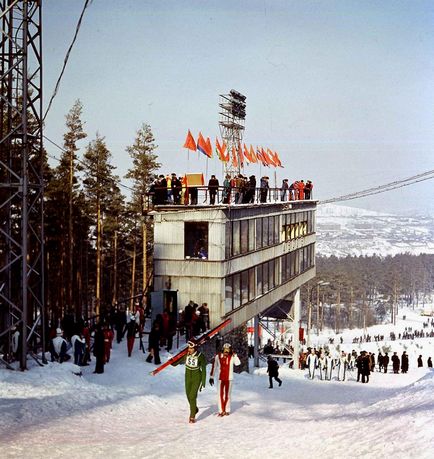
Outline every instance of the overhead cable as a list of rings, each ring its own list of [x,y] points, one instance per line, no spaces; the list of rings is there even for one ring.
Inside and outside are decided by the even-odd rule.
[[[86,10],[89,5],[93,0],[85,0],[85,3],[77,24],[74,36],[72,41],[65,56],[62,69],[56,83],[55,88],[51,97],[46,111],[43,117],[43,121],[44,121],[51,107],[52,103],[54,99],[57,94],[60,84],[60,82],[63,76],[70,54],[75,43],[79,32],[84,14]]]

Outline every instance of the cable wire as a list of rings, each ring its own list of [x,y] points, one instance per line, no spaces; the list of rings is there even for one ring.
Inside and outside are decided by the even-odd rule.
[[[357,199],[365,197],[372,195],[378,194],[418,183],[424,181],[429,180],[434,178],[434,170],[430,170],[413,176],[408,178],[392,182],[386,184],[352,193],[320,201],[318,201],[318,204],[324,204],[350,200]]]
[[[51,97],[46,111],[43,117],[43,123],[52,105],[54,99],[57,94],[60,84],[62,78],[68,62],[70,54],[75,43],[79,32],[84,14],[86,10],[89,5],[94,0],[85,0],[85,3],[77,24],[74,36],[65,56],[62,69],[56,83],[55,88]]]

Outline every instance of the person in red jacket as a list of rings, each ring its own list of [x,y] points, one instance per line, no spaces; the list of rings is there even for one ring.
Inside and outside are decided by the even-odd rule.
[[[300,200],[304,200],[304,189],[305,187],[304,180],[300,180],[302,181],[298,182],[298,191],[299,189],[298,195],[298,199]]]
[[[230,413],[231,394],[233,375],[233,367],[241,364],[237,354],[232,352],[231,344],[225,343],[223,346],[222,352],[217,353],[213,361],[209,382],[211,386],[214,384],[214,372],[218,370],[219,372],[218,399],[219,415],[220,417],[231,414]]]
[[[115,335],[107,323],[106,325],[105,323],[103,333],[104,331],[104,338],[105,358],[105,363],[109,363],[111,354],[112,343],[114,336]]]

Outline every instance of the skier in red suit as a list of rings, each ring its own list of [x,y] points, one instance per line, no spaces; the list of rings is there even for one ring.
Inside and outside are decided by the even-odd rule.
[[[219,413],[219,417],[231,414],[230,413],[231,394],[233,375],[233,367],[241,364],[240,360],[235,352],[233,354],[231,346],[228,342],[223,345],[223,350],[216,355],[213,361],[210,377],[210,385],[214,385],[214,372],[219,370],[218,401]]]

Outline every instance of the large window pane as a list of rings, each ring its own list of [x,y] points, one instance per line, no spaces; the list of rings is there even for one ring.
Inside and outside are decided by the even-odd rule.
[[[274,235],[275,239],[274,241],[276,244],[280,242],[281,242],[280,237],[279,231],[280,225],[280,216],[275,216],[274,223]]]
[[[274,260],[272,260],[267,263],[268,264],[269,276],[269,290],[273,289],[275,287],[274,278]]]
[[[225,314],[229,313],[233,308],[233,291],[232,280],[232,276],[230,276],[226,278],[225,285]]]
[[[249,221],[248,219],[249,225],[249,237],[248,248],[249,252],[255,250],[255,221],[254,219],[250,219]]]
[[[282,278],[281,282],[283,283],[287,281],[288,280],[289,272],[289,267],[287,263],[289,259],[289,255],[287,254],[288,255],[283,255],[281,258],[281,278]]]
[[[247,253],[248,251],[248,236],[249,238],[248,229],[248,220],[243,220],[240,222],[241,226],[241,253]]]
[[[256,296],[256,285],[255,272],[255,268],[251,268],[248,270],[249,276],[249,301],[253,300]]]
[[[240,281],[240,274],[238,273],[233,275],[233,300],[234,298],[233,305],[234,309],[238,308],[241,304],[240,302],[241,298]]]
[[[263,247],[267,247],[268,245],[268,217],[263,217],[262,220],[262,227],[263,243]]]
[[[256,221],[256,249],[259,249],[263,247],[262,240],[262,220],[261,218],[257,218]]]
[[[260,265],[256,267],[256,273],[257,289],[256,296],[259,296],[263,294],[263,284],[262,269],[262,265]]]
[[[248,301],[248,270],[246,270],[241,273],[241,303],[242,305],[247,303]]]
[[[208,222],[185,222],[184,231],[184,254],[185,258],[208,259]]]
[[[269,276],[268,263],[264,263],[262,264],[263,270],[263,290],[264,294],[268,292],[269,290]]]
[[[239,221],[235,221],[233,222],[232,243],[232,252],[234,256],[240,254],[240,223]]]

